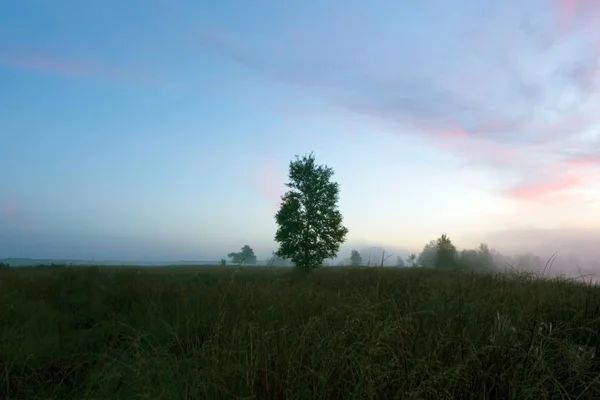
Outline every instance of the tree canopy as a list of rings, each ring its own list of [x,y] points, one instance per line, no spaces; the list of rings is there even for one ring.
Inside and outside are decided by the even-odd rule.
[[[241,248],[241,252],[232,252],[227,255],[228,258],[230,258],[233,264],[257,264],[257,259],[252,248],[248,245],[245,245]]]
[[[312,153],[301,158],[297,156],[295,161],[290,162],[289,169],[289,181],[286,185],[290,190],[283,195],[280,208],[275,217],[278,228],[274,240],[279,243],[279,248],[275,254],[280,257],[291,259],[296,266],[303,268],[315,268],[321,266],[324,260],[335,257],[340,246],[345,240],[348,230],[342,223],[344,218],[338,209],[339,191],[339,184],[330,180],[334,173],[333,169],[324,165],[317,165]]]
[[[351,253],[350,262],[351,266],[360,266],[362,263],[362,258],[360,254],[357,250],[352,250]]]

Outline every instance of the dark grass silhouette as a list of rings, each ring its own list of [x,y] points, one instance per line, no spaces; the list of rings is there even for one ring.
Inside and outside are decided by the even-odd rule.
[[[476,274],[472,272],[381,268],[324,268],[308,273],[279,268],[191,267],[150,268],[48,267],[0,271],[0,399],[132,399],[237,398],[241,399],[376,398],[423,399],[585,399],[600,398],[600,371],[597,354],[600,319],[600,288],[559,279],[541,280],[522,274]]]

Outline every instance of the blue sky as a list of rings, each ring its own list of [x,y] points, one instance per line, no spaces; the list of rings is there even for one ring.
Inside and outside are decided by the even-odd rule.
[[[600,5],[594,0],[530,0],[519,3],[491,1],[380,1],[376,5],[359,0],[247,1],[136,0],[128,1],[19,0],[0,5],[0,256],[126,259],[217,259],[247,243],[263,256],[274,250],[275,214],[292,157],[314,151],[317,161],[333,167],[341,187],[340,207],[350,231],[345,249],[370,245],[414,251],[445,232],[461,247],[472,247],[483,241],[501,249],[570,247],[573,242],[592,242],[600,233],[600,134],[598,124],[600,69]]]

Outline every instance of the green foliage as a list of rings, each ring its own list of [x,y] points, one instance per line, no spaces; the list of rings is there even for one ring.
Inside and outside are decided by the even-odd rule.
[[[437,251],[435,263],[436,268],[453,268],[457,266],[456,258],[457,252],[456,247],[452,243],[450,239],[447,235],[443,234],[436,242],[436,249]]]
[[[433,240],[426,244],[417,259],[417,264],[422,267],[448,269],[467,269],[479,271],[492,271],[498,268],[494,259],[494,255],[499,256],[497,252],[493,254],[490,250],[487,245],[482,243],[477,249],[465,249],[459,252],[457,250],[448,236],[444,234],[436,240]],[[522,265],[530,265],[537,262],[538,266],[541,262],[538,256],[537,260],[531,256],[521,256],[518,260],[518,266],[523,270]],[[413,262],[409,257],[408,262],[411,266]]]
[[[40,267],[0,271],[0,399],[212,399],[225,398],[254,399],[466,399],[600,399],[599,360],[596,349],[600,298],[600,288],[559,279],[535,280],[526,275],[480,274],[455,270],[355,268],[324,268],[307,275],[304,269],[253,268],[251,274],[242,270],[231,280],[236,267],[102,268]]]
[[[479,259],[481,267],[486,269],[491,268],[494,266],[494,261],[493,256],[488,247],[486,244],[481,243],[478,250]]]
[[[232,252],[227,255],[231,260],[232,264],[247,264],[252,265],[257,263],[257,259],[252,248],[248,245],[244,245],[241,250],[241,252]]]
[[[221,259],[220,262],[220,266],[226,266],[227,262],[226,259]]]
[[[468,250],[467,249],[463,250],[459,253],[458,263],[461,267],[474,270],[493,270],[495,267],[493,256],[486,244],[481,244],[477,250],[472,249]]]
[[[463,249],[459,254],[459,261],[461,265],[467,268],[474,268],[478,266],[478,262],[479,258],[477,251],[473,249]]]
[[[423,251],[418,255],[417,264],[422,267],[429,268],[435,268],[448,269],[457,268],[459,265],[457,258],[457,252],[456,248],[452,243],[450,239],[447,235],[444,234],[436,240],[432,240],[424,246]]]
[[[428,268],[435,268],[437,264],[437,240],[432,240],[425,245],[422,251],[417,258],[417,262],[418,266]]]
[[[357,250],[352,250],[351,253],[350,262],[351,266],[360,266],[362,263],[362,258],[360,254]]]
[[[282,196],[281,206],[275,217],[278,228],[274,240],[280,244],[276,254],[280,257],[291,259],[296,266],[303,268],[316,268],[322,265],[326,259],[335,257],[348,232],[347,228],[342,225],[343,218],[337,207],[339,195],[339,184],[330,180],[334,173],[333,169],[323,165],[315,165],[315,157],[311,154],[300,159],[297,155],[295,161],[290,162],[289,169],[289,181],[286,185],[290,190]]]

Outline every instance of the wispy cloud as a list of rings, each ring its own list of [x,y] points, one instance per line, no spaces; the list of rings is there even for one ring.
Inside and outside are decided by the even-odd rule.
[[[158,86],[168,86],[167,82],[143,72],[109,66],[101,63],[34,53],[4,53],[0,52],[0,67],[46,74],[77,78],[96,79],[116,81],[127,84],[136,84]]]
[[[519,186],[512,188],[508,192],[511,196],[528,200],[538,200],[543,199],[548,200],[548,196],[560,194],[562,192],[579,187],[581,184],[581,180],[575,176],[568,176],[557,180],[553,177],[549,182],[545,183],[539,179],[532,182],[526,182]]]
[[[600,158],[600,147],[590,152],[590,141],[599,138],[600,74],[600,3],[592,0],[557,0],[553,2],[534,0],[523,3],[483,2],[480,9],[462,13],[455,10],[459,3],[468,11],[467,2],[455,2],[446,9],[428,13],[425,5],[417,8],[409,18],[400,18],[402,7],[398,5],[363,10],[363,18],[356,12],[344,12],[345,3],[339,2],[339,13],[331,25],[314,23],[301,34],[281,31],[245,39],[230,32],[212,32],[203,36],[203,45],[272,78],[289,83],[316,88],[340,107],[349,112],[391,123],[399,134],[427,135],[434,144],[463,158],[467,162],[485,166],[500,177],[508,171],[520,177],[500,192],[513,198],[540,201],[551,198],[573,201],[577,196],[558,196],[565,193],[573,193],[591,183],[573,163],[579,158],[588,162],[587,169],[597,167],[590,161]]]

